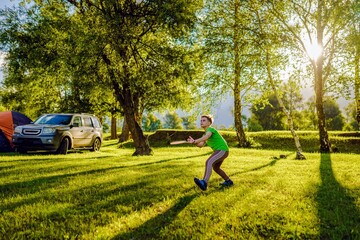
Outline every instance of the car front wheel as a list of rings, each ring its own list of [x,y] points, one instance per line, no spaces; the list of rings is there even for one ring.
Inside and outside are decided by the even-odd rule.
[[[61,143],[57,151],[58,154],[62,154],[66,155],[68,151],[69,144],[69,140],[68,138],[64,138]]]
[[[99,151],[101,146],[101,142],[99,138],[96,138],[93,143],[91,151]]]
[[[17,148],[17,152],[21,153],[22,154],[26,154],[27,152],[28,151],[22,148]]]

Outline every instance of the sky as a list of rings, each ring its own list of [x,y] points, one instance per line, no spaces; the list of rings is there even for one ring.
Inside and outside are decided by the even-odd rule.
[[[0,3],[0,8],[2,8],[2,9],[6,7],[10,7],[14,5],[15,4],[19,3],[21,1],[17,0],[1,0]]]
[[[16,4],[17,0],[15,3],[15,1],[5,0],[1,0],[0,3],[0,9],[4,9],[6,7],[10,7],[14,5],[12,4]],[[0,68],[3,64],[4,58],[3,54],[0,50]],[[2,71],[0,70],[0,79],[4,78],[3,77]]]
[[[0,0],[0,9],[3,9],[7,7],[11,7],[18,4],[21,1],[19,0]],[[2,52],[0,52],[0,66],[2,66],[3,62],[3,57],[4,57]],[[2,73],[0,70],[0,79],[2,79]]]

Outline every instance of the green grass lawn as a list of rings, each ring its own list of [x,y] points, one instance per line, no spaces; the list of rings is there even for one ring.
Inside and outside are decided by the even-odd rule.
[[[117,148],[116,140],[106,142],[100,152],[73,152],[67,155],[35,154],[19,155],[14,153],[0,155],[0,239],[360,239],[360,155],[340,153],[332,154],[306,153],[307,160],[294,160],[296,153],[288,151],[231,148],[230,157],[223,163],[223,168],[232,178],[236,185],[227,189],[222,189],[217,185],[222,181],[214,172],[211,178],[208,190],[204,192],[198,189],[193,182],[193,177],[203,177],[204,163],[211,151],[208,147],[200,149],[192,146],[186,147],[165,147],[155,148],[153,156],[132,157],[133,148]],[[275,158],[280,154],[288,155],[287,159]]]

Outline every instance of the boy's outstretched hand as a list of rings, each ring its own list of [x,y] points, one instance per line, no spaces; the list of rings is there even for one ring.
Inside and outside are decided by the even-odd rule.
[[[187,140],[187,142],[193,144],[195,141],[190,135]]]

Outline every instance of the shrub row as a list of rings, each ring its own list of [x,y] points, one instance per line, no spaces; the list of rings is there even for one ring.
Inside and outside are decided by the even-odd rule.
[[[265,131],[261,132],[250,132],[246,133],[248,139],[251,143],[251,148],[273,150],[278,149],[284,151],[297,151],[291,132],[289,131]],[[190,136],[197,138],[201,137],[205,132],[201,130],[174,130],[162,129],[148,136],[149,143],[152,147],[169,146],[171,141],[182,140],[186,140]],[[360,133],[356,132],[329,132],[329,138],[333,148],[337,152],[360,154]],[[318,133],[317,131],[299,131],[297,134],[300,140],[301,145],[304,152],[318,152],[320,147]],[[237,142],[236,133],[233,131],[219,131],[231,147],[236,147],[238,143]]]

